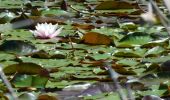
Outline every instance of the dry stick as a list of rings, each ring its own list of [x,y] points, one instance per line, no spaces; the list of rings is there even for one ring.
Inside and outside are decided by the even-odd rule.
[[[165,5],[169,12],[170,14],[170,0],[163,0]]]
[[[123,91],[123,90],[120,84],[119,83],[117,77],[118,79],[118,76],[116,72],[111,68],[113,67],[111,67],[109,62],[106,62],[106,67],[105,65],[106,71],[107,69],[109,73],[112,80],[113,80],[115,88],[116,88],[116,90],[118,93],[121,100],[127,100],[127,98]]]
[[[7,79],[7,78],[2,69],[2,66],[0,66],[0,75],[4,83],[7,87],[10,93],[12,98],[14,99],[12,100],[18,100],[17,96],[14,91],[10,83]]]
[[[156,4],[153,0],[150,0],[150,2],[152,5],[152,6],[156,12],[162,24],[165,28],[167,31],[170,37],[169,21],[168,18],[165,17]]]
[[[126,83],[127,93],[129,100],[135,100],[135,98],[132,92],[131,85],[132,84]]]

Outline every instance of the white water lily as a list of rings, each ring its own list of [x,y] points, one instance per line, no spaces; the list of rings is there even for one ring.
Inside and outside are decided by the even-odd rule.
[[[36,29],[37,30],[30,30],[30,32],[32,32],[35,37],[41,39],[48,39],[53,38],[59,35],[61,32],[63,28],[63,27],[58,28],[58,24],[52,25],[50,22],[49,24],[45,23],[40,24],[38,23],[36,27],[35,25]]]

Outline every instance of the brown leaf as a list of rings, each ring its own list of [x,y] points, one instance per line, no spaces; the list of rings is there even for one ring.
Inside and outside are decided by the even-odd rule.
[[[29,63],[25,63],[13,64],[8,66],[3,69],[4,73],[7,74],[15,74],[17,71],[17,73],[26,74],[38,74],[44,76],[49,76],[49,72],[44,68],[39,65],[38,65],[34,63],[31,63],[27,62]]]
[[[39,8],[33,7],[31,10],[31,15],[34,16],[41,16],[41,11],[39,10],[37,9]]]
[[[39,96],[37,100],[58,100],[57,97],[48,95],[49,94],[43,94]]]
[[[118,73],[124,75],[136,75],[136,73],[132,70],[128,70],[121,66],[116,64],[112,64],[112,68]]]
[[[103,2],[98,5],[97,5],[95,9],[98,10],[108,10],[121,9],[129,9],[138,8],[137,3],[132,3],[124,1],[106,1],[104,2]]]
[[[112,40],[107,36],[106,35],[95,32],[90,32],[86,33],[83,37],[84,43],[95,45],[107,45],[111,44]]]
[[[90,30],[96,28],[92,25],[86,24],[81,24],[75,23],[71,25],[74,26],[75,29],[79,29],[77,28],[85,30]]]

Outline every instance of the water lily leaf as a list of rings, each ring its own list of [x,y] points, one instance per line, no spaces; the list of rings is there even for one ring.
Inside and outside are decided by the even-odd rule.
[[[124,59],[121,60],[117,61],[116,63],[123,66],[134,66],[140,63],[134,60]]]
[[[33,23],[34,25],[34,20],[28,17],[25,13],[21,13],[21,15],[20,16],[13,19],[12,19],[10,23],[13,25],[13,28],[30,28]]]
[[[13,29],[13,28],[12,24],[8,23],[4,24],[0,24],[0,32],[3,32],[8,30],[8,31]]]
[[[46,94],[42,94],[38,96],[38,100],[58,100],[56,96],[57,95]]]
[[[132,70],[128,70],[125,68],[119,65],[113,65],[112,68],[118,73],[124,75],[136,75],[136,73]]]
[[[32,7],[31,10],[31,15],[34,16],[41,16],[41,12],[42,11],[38,10],[38,8],[36,8]]]
[[[142,57],[146,51],[147,50],[139,48],[135,50],[130,49],[126,49],[116,50],[115,51],[113,55],[119,57],[138,57],[136,58],[141,57]]]
[[[1,51],[17,55],[27,55],[31,53],[37,52],[37,51],[36,47],[31,44],[30,43],[19,40],[7,40],[3,42],[0,46],[0,51]]]
[[[59,53],[61,54],[57,54],[51,55],[45,51],[44,50],[40,50],[36,52],[29,55],[27,56],[31,56],[33,58],[48,59],[51,59],[49,58],[56,59],[65,59],[66,57],[66,55]]]
[[[15,59],[15,55],[8,54],[6,53],[1,53],[0,51],[0,61],[9,61]]]
[[[21,94],[18,98],[20,100],[35,100],[36,98],[36,96],[32,93],[25,93]]]
[[[4,20],[6,22],[10,22],[15,16],[15,14],[11,12],[3,12],[1,13],[0,14],[0,21],[2,20],[3,21]],[[5,24],[1,22],[0,22],[2,24]]]
[[[6,1],[1,1],[0,6],[1,9],[12,9],[13,8],[14,9],[19,8],[20,9],[24,7],[22,6],[23,2],[19,0],[14,1],[16,2],[12,2],[9,0],[4,0]]]
[[[148,72],[152,73],[158,71],[160,68],[161,67],[157,64],[155,63],[153,63],[144,71],[144,75],[147,71]]]
[[[46,52],[44,50],[40,50],[40,51],[33,53],[28,56],[30,56],[34,58],[36,58],[47,59],[51,58],[51,55],[50,55]]]
[[[114,56],[121,57],[133,57],[140,58],[141,56],[137,54],[130,52],[118,52],[114,54]]]
[[[119,33],[123,31],[123,30],[119,28],[116,28],[112,29],[114,28],[103,27],[99,29],[96,29],[96,28],[91,31],[95,32],[102,33],[108,36],[111,36],[116,38],[119,39],[123,38],[124,35]]]
[[[48,74],[49,74],[47,70],[43,68],[39,65],[32,63],[18,63],[20,64],[15,64],[7,66],[3,69],[4,73],[7,74],[13,74],[17,72],[17,73],[26,74],[37,74],[41,75],[45,74],[43,75],[48,76]]]
[[[111,44],[112,40],[107,36],[106,35],[95,32],[89,32],[84,35],[82,40],[84,40],[84,43],[95,45],[107,45]]]
[[[158,96],[154,95],[147,95],[143,97],[142,100],[164,100]]]
[[[108,10],[121,9],[132,9],[137,7],[138,6],[129,2],[123,1],[106,1],[104,2],[103,2],[98,5],[97,5],[95,9],[98,10]]]
[[[16,87],[32,87],[41,88],[45,87],[46,84],[48,80],[48,78],[46,77],[41,76],[37,75],[35,76],[29,75],[23,74],[25,75],[18,74],[16,75],[15,76],[12,81],[12,82],[15,86]]]
[[[141,61],[143,62],[147,62],[156,63],[161,63],[166,61],[169,60],[170,56],[168,54],[167,56],[163,56],[155,58],[156,57],[152,58],[145,58]]]
[[[57,16],[65,15],[69,16],[71,14],[63,10],[49,9],[51,10],[45,10],[41,12],[41,14],[46,16],[49,15],[56,15],[54,16],[58,15]]]
[[[143,76],[140,78],[141,82],[149,86],[152,85],[158,85],[162,83],[168,83],[169,84],[170,75],[169,77],[170,73],[170,71],[165,71],[167,72],[163,71],[161,72],[153,73],[153,72],[149,74],[147,74]]]
[[[3,18],[0,18],[0,24],[4,24],[8,22],[8,18],[7,20],[5,17],[1,17]]]
[[[150,87],[151,89],[144,91],[138,91],[136,92],[143,96],[149,95],[153,95],[160,96],[167,90],[163,89],[165,90],[159,90],[159,85],[151,85]],[[147,100],[153,100],[151,99],[144,99]],[[160,100],[158,99],[152,99],[155,100]],[[150,81],[150,80],[149,79],[149,81]]]
[[[15,18],[10,22],[13,23],[21,20],[25,20],[30,18],[24,13],[20,13],[22,14],[18,17]]]
[[[157,56],[166,50],[162,47],[158,46],[155,47],[149,50],[145,53],[145,56],[148,56],[146,57],[151,56]]]
[[[95,53],[94,55],[91,56],[91,58],[93,58],[94,60],[102,60],[102,59],[108,59],[111,58],[111,54],[107,54],[106,52],[105,54],[98,54],[98,53]],[[90,56],[89,57],[90,57]]]
[[[120,25],[122,29],[129,31],[127,30],[133,30],[133,31],[137,29],[137,25],[133,24],[135,23],[129,22],[128,23],[124,23]]]
[[[145,44],[140,47],[146,48],[149,48],[157,46],[167,46],[168,44],[169,38],[164,38],[164,39],[152,41]]]
[[[100,100],[98,99],[107,100],[114,100],[112,99],[116,100],[120,100],[120,97],[118,93],[114,92],[112,93],[102,93],[92,96],[84,96],[83,99],[86,100]],[[124,89],[124,91],[125,91],[125,90]]]
[[[161,70],[164,71],[170,71],[170,60],[168,60],[164,62],[161,64]]]
[[[136,32],[134,33],[129,34],[124,37],[119,41],[118,46],[125,45],[123,46],[130,45],[142,45],[152,41],[152,39],[150,35],[144,33]]]
[[[74,26],[75,29],[81,29],[86,30],[90,30],[95,28],[95,26],[87,24],[79,24],[75,23],[71,25]]]

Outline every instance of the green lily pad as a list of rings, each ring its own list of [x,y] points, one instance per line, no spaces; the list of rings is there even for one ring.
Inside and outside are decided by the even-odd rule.
[[[151,56],[157,56],[166,50],[162,47],[157,46],[149,50],[145,53],[145,56],[148,56],[146,57]]]
[[[138,58],[139,57],[143,57],[143,56],[146,51],[145,49],[137,48],[135,49],[137,50],[127,49],[129,48],[125,49],[115,50],[115,52],[113,54],[114,56],[119,57],[134,57]]]
[[[57,16],[64,15],[71,15],[69,13],[63,10],[49,9],[51,10],[46,10],[42,11],[42,15],[56,15],[54,16],[59,15]]]
[[[122,29],[127,30],[136,30],[137,29],[137,25],[133,24],[135,23],[129,22],[128,23],[124,23],[120,25]]]
[[[136,60],[123,59],[118,61],[115,63],[125,66],[134,66],[138,64],[140,62],[134,61]]]
[[[16,87],[32,87],[41,88],[45,87],[46,83],[47,83],[48,79],[47,77],[43,77],[38,75],[34,76],[30,75],[24,75],[26,74],[22,75],[16,75],[12,81],[12,82],[15,86]]]
[[[118,46],[135,45],[142,45],[152,41],[152,37],[148,34],[143,33],[139,32],[134,32],[136,33],[131,33],[125,36],[121,39],[117,45]]]

